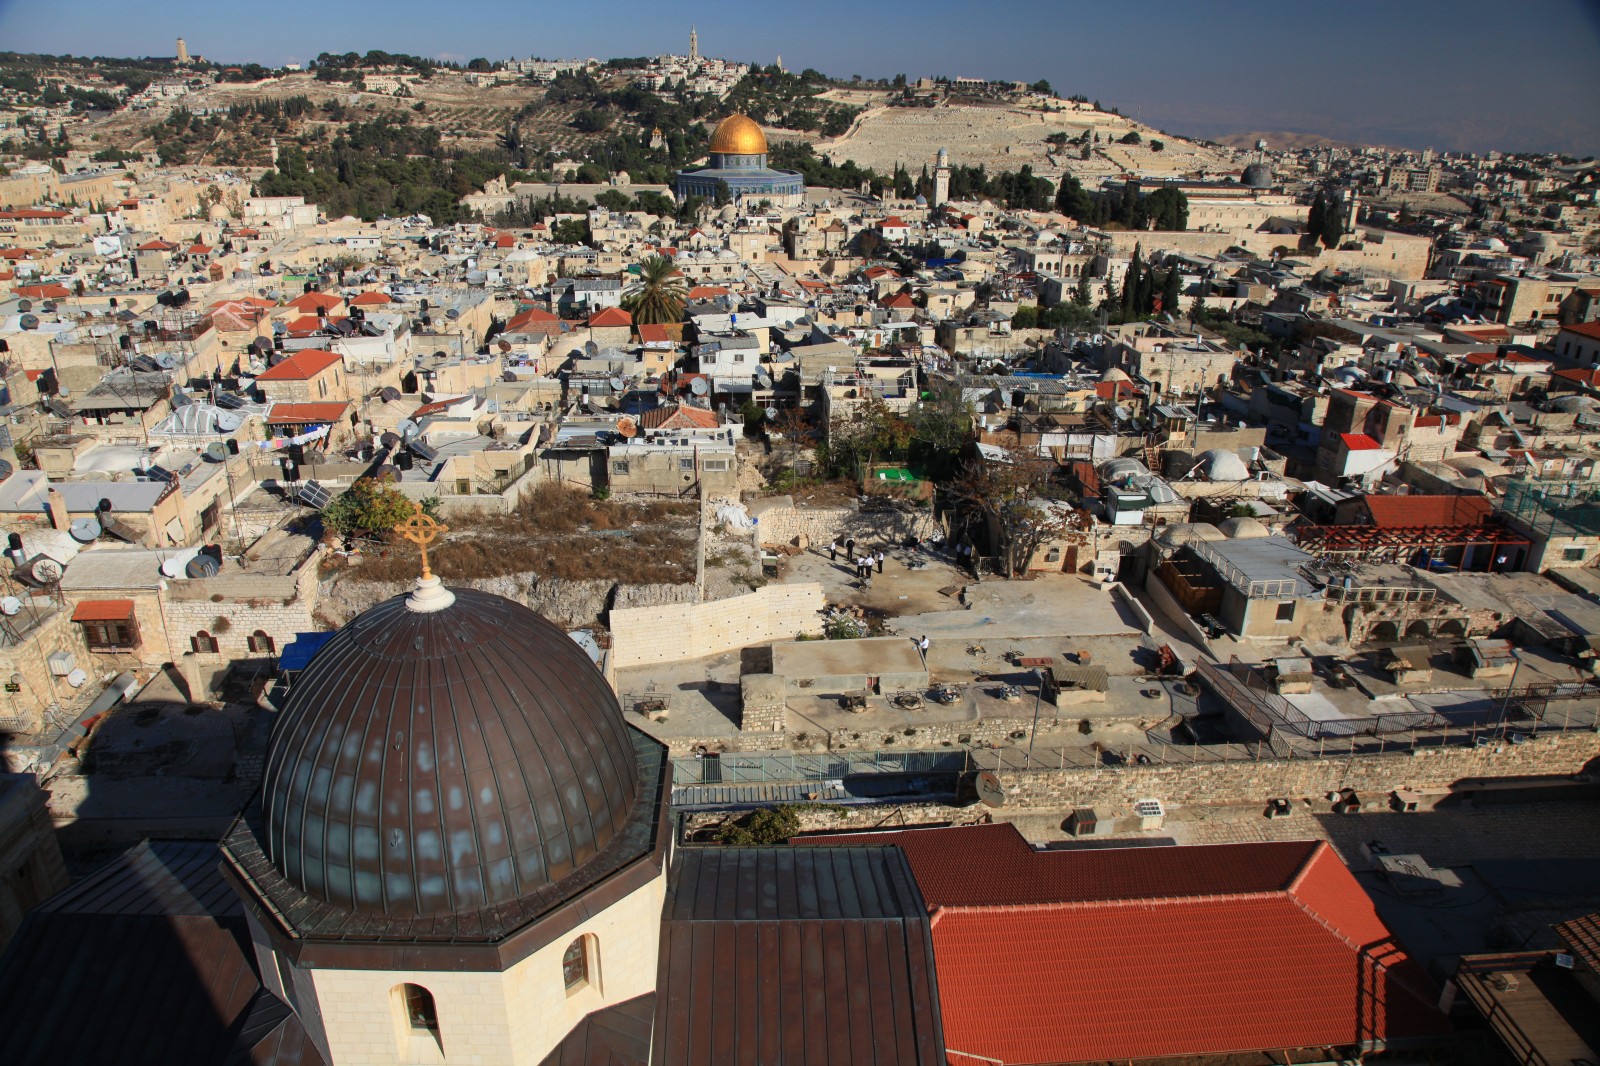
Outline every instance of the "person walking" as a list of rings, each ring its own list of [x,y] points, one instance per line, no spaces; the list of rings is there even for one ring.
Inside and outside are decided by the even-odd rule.
[[[877,573],[882,575],[885,558],[883,550],[879,548],[874,555]]]
[[[830,561],[836,561],[839,548],[838,540],[836,536],[830,543],[828,548],[829,552]]]
[[[925,662],[928,651],[930,647],[930,643],[929,639],[926,635],[922,635],[917,642],[917,646]]]
[[[855,541],[853,537],[846,538],[844,545],[845,551],[850,558],[855,558],[854,547],[855,549]]]

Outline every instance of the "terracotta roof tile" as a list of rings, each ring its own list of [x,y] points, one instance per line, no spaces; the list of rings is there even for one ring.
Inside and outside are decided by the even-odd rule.
[[[1562,326],[1561,331],[1573,333],[1592,339],[1600,340],[1600,322],[1588,322]]]
[[[630,313],[619,307],[609,307],[591,315],[587,323],[592,327],[606,327],[631,326],[633,321]]]
[[[998,825],[807,838],[802,843],[896,844],[905,852],[933,918],[934,951],[945,1036],[953,1066],[1190,1057],[1267,1049],[1331,1046],[1408,1036],[1434,1037],[1448,1031],[1423,972],[1398,949],[1362,889],[1326,843],[1316,841],[1036,852],[1009,823]]]
[[[71,621],[78,622],[123,621],[133,617],[135,610],[134,601],[129,599],[116,599],[114,600],[86,600],[79,603],[74,610]]]
[[[341,361],[341,357],[334,353],[317,349],[304,349],[285,359],[258,376],[257,381],[275,381],[308,380],[332,365]]]
[[[342,402],[277,403],[272,405],[264,421],[268,425],[300,425],[334,423],[343,418],[350,404]]]
[[[1482,525],[1494,512],[1493,502],[1486,497],[1473,495],[1367,495],[1365,503],[1375,525],[1384,528],[1450,527]]]

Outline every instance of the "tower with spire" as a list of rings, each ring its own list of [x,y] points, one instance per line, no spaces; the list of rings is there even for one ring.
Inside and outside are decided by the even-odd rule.
[[[697,28],[692,27],[690,37],[689,56],[688,56],[691,66],[698,62],[699,57]]]
[[[948,201],[951,172],[948,152],[945,147],[941,147],[937,154],[934,178],[934,188],[933,207],[938,208]]]

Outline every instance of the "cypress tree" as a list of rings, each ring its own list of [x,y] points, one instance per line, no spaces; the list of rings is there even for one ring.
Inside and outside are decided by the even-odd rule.
[[[1163,279],[1162,294],[1162,308],[1165,313],[1176,315],[1179,307],[1181,278],[1175,265],[1168,269]]]

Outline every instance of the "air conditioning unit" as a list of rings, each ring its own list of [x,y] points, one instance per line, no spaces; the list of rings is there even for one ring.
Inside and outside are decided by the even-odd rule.
[[[58,677],[67,677],[76,667],[75,657],[72,652],[63,650],[52,653],[47,657],[47,663],[52,675]]]

